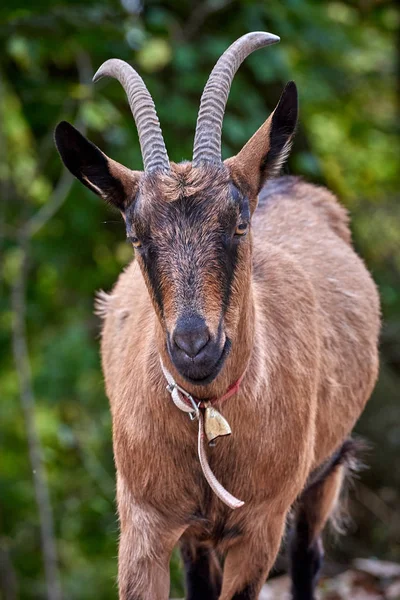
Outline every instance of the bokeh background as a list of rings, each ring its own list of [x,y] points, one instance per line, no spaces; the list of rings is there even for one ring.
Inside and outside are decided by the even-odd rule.
[[[60,599],[59,585],[64,598],[107,600],[117,596],[115,580],[118,529],[114,501],[115,492],[110,419],[99,363],[99,322],[93,314],[93,296],[98,288],[110,289],[122,268],[132,257],[120,216],[65,173],[51,139],[56,123],[63,118],[73,122],[110,156],[132,168],[142,168],[136,131],[121,86],[112,80],[92,86],[91,75],[106,58],[119,57],[136,66],[154,97],[171,160],[190,159],[199,98],[208,75],[217,58],[235,38],[251,30],[266,30],[281,35],[281,44],[250,55],[236,76],[227,107],[223,136],[225,157],[236,153],[274,108],[285,82],[294,78],[300,91],[301,122],[287,170],[330,187],[350,211],[355,245],[368,264],[381,291],[384,323],[381,342],[382,363],[379,383],[356,431],[373,443],[366,461],[369,467],[356,482],[351,497],[353,524],[337,550],[329,549],[330,565],[346,565],[355,557],[376,557],[400,562],[400,330],[399,53],[399,12],[397,3],[383,0],[271,0],[172,0],[165,2],[130,0],[11,0],[1,3],[0,12],[0,466],[0,599]],[[175,556],[172,568],[172,594],[182,594],[179,560]]]

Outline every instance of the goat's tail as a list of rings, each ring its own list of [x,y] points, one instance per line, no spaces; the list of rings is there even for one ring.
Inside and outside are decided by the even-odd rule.
[[[310,598],[314,596],[323,557],[323,550],[322,535],[326,525],[330,524],[337,533],[344,533],[349,523],[349,519],[347,507],[347,491],[350,483],[362,466],[359,456],[367,447],[364,442],[357,439],[348,439],[341,446],[330,458],[312,473],[294,508],[289,547],[290,553],[290,571],[292,583],[292,593],[295,598]]]
[[[330,517],[329,522],[331,530],[337,534],[344,534],[352,523],[349,507],[349,491],[354,488],[359,472],[366,468],[363,457],[370,449],[370,446],[366,440],[357,437],[347,439],[336,453],[331,469],[332,471],[340,466],[343,466],[343,476],[342,483],[338,499]]]

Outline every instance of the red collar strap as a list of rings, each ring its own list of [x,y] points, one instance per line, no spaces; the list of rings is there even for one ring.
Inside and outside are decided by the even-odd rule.
[[[202,400],[195,398],[194,399],[197,404],[200,408],[206,408],[207,405],[214,405],[218,403],[221,403],[228,399],[239,391],[240,386],[243,380],[245,373],[243,373],[239,379],[228,387],[227,391],[223,395],[219,397],[214,397],[210,399],[206,400]]]

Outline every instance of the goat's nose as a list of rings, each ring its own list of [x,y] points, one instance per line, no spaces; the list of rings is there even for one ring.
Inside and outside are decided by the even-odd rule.
[[[196,316],[190,317],[183,317],[179,319],[176,325],[173,336],[173,340],[176,346],[182,350],[185,354],[191,358],[195,358],[210,340],[210,334],[203,318]]]

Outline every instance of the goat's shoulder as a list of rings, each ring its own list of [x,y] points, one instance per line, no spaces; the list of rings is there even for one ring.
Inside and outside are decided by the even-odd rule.
[[[351,245],[351,237],[348,212],[339,202],[335,196],[327,189],[321,186],[309,183],[298,177],[290,176],[284,176],[267,181],[259,195],[259,201],[258,212],[260,221],[270,213],[279,211],[278,218],[285,220],[288,224],[300,218],[317,220],[320,227],[327,227],[347,243]]]

